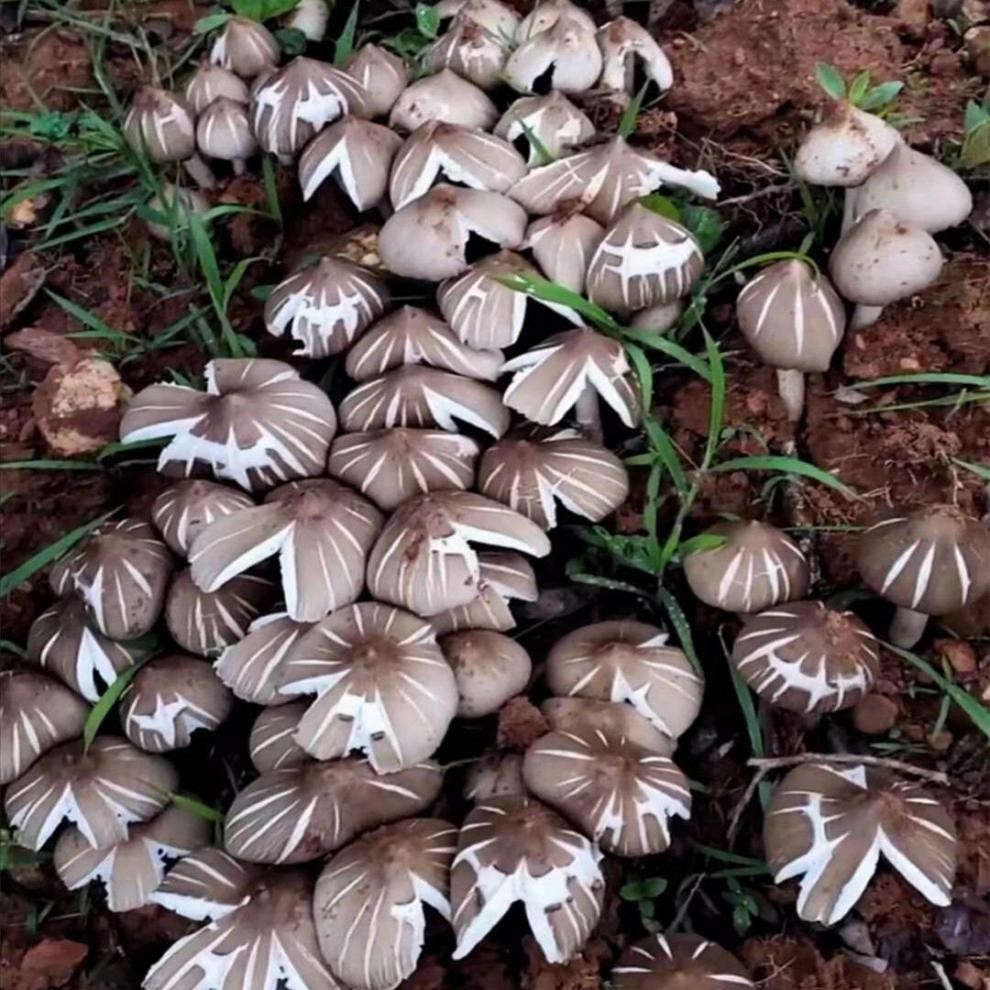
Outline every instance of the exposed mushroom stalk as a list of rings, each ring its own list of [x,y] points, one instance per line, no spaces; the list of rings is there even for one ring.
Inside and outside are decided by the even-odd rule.
[[[929,615],[904,607],[898,607],[896,611],[889,630],[890,639],[893,644],[904,649],[909,649],[916,645],[923,635],[929,619]]]
[[[804,409],[805,389],[805,377],[803,371],[784,369],[776,369],[779,394],[787,410],[789,420],[796,423],[800,420]]]
[[[583,434],[590,439],[601,443],[603,436],[603,431],[597,391],[589,384],[582,390],[575,407],[575,414],[577,422]]]
[[[881,316],[884,306],[855,305],[850,321],[850,330],[859,330],[871,325]]]
[[[195,152],[191,157],[183,162],[184,167],[192,179],[203,189],[214,189],[216,185],[216,179],[208,164]],[[241,173],[243,170],[243,162],[241,162]]]

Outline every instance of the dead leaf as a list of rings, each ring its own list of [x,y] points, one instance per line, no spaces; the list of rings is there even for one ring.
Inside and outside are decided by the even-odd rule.
[[[23,957],[12,990],[50,990],[64,986],[71,978],[88,954],[88,947],[84,944],[66,939],[47,938],[30,948]]]
[[[10,334],[4,338],[4,343],[8,349],[22,352],[44,364],[70,366],[79,360],[83,352],[72,340],[61,334],[39,327],[27,327]]]
[[[44,282],[46,274],[45,268],[33,252],[25,252],[17,257],[0,277],[0,330],[5,329],[12,321],[32,300]]]

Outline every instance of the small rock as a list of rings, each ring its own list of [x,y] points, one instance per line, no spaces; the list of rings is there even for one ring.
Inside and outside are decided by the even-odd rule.
[[[853,710],[852,718],[855,728],[862,733],[869,735],[882,735],[889,731],[896,723],[898,712],[898,707],[895,701],[880,694],[870,693],[863,697]]]
[[[21,312],[32,300],[45,280],[46,273],[44,265],[33,252],[24,252],[0,275],[0,329],[6,328],[17,314]]]
[[[46,938],[29,949],[23,957],[14,986],[11,990],[52,990],[66,985],[88,954],[88,947],[84,944],[66,939]]]
[[[937,752],[946,752],[951,746],[954,738],[950,732],[944,730],[934,734],[930,738],[930,746]]]
[[[953,974],[953,978],[973,990],[986,990],[990,985],[990,971],[981,971],[971,961],[963,960],[957,965]]]
[[[977,659],[974,648],[967,642],[962,640],[954,640],[940,639],[935,641],[935,646],[941,656],[947,660],[955,672],[961,674],[969,674],[977,669]]]

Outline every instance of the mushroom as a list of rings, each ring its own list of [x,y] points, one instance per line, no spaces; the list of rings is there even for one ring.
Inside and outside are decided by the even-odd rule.
[[[731,656],[732,664],[754,691],[771,705],[805,714],[832,712],[855,706],[871,688],[879,675],[879,645],[869,629],[852,612],[832,610],[821,602],[807,601],[777,606],[748,619],[735,640]]]
[[[516,642],[500,632],[482,629],[471,629],[442,636],[440,646],[453,672],[457,687],[458,701],[456,714],[461,717],[475,718],[494,713],[510,698],[525,691],[532,672],[532,663],[528,652]]]
[[[685,305],[683,299],[675,299],[668,303],[660,303],[645,309],[633,315],[628,324],[633,328],[649,330],[659,334],[665,334],[676,326],[685,310]]]
[[[407,87],[394,103],[389,116],[389,126],[401,131],[413,132],[422,125],[434,120],[485,131],[493,126],[498,116],[497,108],[481,88],[446,68],[437,73],[420,78]]]
[[[801,876],[797,906],[800,918],[830,926],[843,918],[860,898],[876,868],[881,853],[902,876],[929,901],[940,906],[949,905],[957,857],[955,828],[950,814],[918,784],[897,780],[886,771],[862,766],[839,767],[807,763],[792,770],[776,788],[764,816],[763,836],[768,865],[777,884]]]
[[[692,934],[654,934],[627,947],[612,970],[612,984],[616,990],[677,990],[684,987],[693,990],[753,990],[754,986],[746,971],[735,957],[717,944]]]
[[[639,87],[636,81],[636,69],[640,68],[647,81],[653,81],[662,94],[673,85],[673,71],[669,60],[660,45],[644,27],[630,18],[623,16],[612,20],[598,31],[597,39],[603,58],[602,70],[598,84],[601,88],[627,97],[635,93]]]
[[[56,681],[38,672],[27,670],[0,670],[0,785],[5,785],[24,774],[33,763],[56,745],[80,736],[90,711],[85,701]]]
[[[451,875],[451,898],[457,946],[451,957],[458,960],[469,954],[507,912],[513,903],[521,900],[530,929],[549,963],[566,962],[582,947],[601,914],[604,886],[598,847],[567,827],[566,823],[551,810],[530,798],[496,797],[472,809],[461,827]]]
[[[670,845],[670,818],[690,818],[691,798],[686,777],[668,757],[642,747],[621,735],[590,728],[571,732],[554,731],[536,740],[527,750],[523,764],[523,778],[531,793],[566,817],[607,852],[624,857],[640,857],[665,851]]]
[[[557,430],[543,435],[501,440],[483,454],[478,472],[477,487],[479,492],[513,508],[546,530],[557,526],[557,501],[569,511],[597,523],[624,502],[629,490],[628,473],[621,460],[600,444],[582,438],[573,430]]]
[[[152,521],[171,550],[182,557],[187,556],[193,540],[204,528],[217,519],[253,505],[251,498],[242,492],[214,482],[201,480],[179,482],[168,487],[155,499],[151,512]]]
[[[192,580],[202,591],[215,592],[233,578],[276,552],[279,556],[283,592],[289,616],[298,621],[317,621],[331,611],[355,601],[362,591],[366,557],[382,525],[382,516],[368,501],[330,479],[310,479],[278,487],[266,497],[264,504],[223,517],[204,529],[194,540],[189,557]]]
[[[441,431],[396,427],[385,429],[347,434],[337,438],[331,448],[328,469],[332,476],[354,487],[384,511],[390,512],[410,498],[433,491],[466,490],[473,487],[479,448],[475,441],[460,434]]]
[[[591,259],[602,239],[605,230],[596,221],[577,212],[568,211],[541,218],[533,222],[527,230],[524,246],[532,251],[535,259],[548,279],[578,294],[583,294],[585,290],[585,279]]]
[[[163,242],[171,242],[176,236],[188,232],[190,216],[194,214],[200,216],[209,210],[209,202],[204,194],[196,189],[191,189],[164,182],[159,193],[148,201],[147,208],[150,217],[145,219],[145,226],[151,236]],[[162,223],[150,218],[155,216],[161,217]]]
[[[403,143],[392,164],[389,189],[392,206],[399,209],[423,195],[440,179],[478,190],[505,193],[528,172],[526,163],[512,145],[498,137],[465,127],[440,121],[433,121],[421,125]]]
[[[595,129],[589,117],[556,89],[545,95],[521,97],[514,101],[496,124],[493,132],[527,155],[527,162],[530,167],[548,164],[552,160],[566,156],[595,136]]]
[[[396,310],[376,322],[349,350],[345,362],[346,373],[356,381],[362,382],[403,365],[424,364],[467,377],[488,381],[497,380],[505,357],[501,351],[493,348],[486,350],[467,346],[459,340],[447,323],[423,309],[407,305]]]
[[[425,937],[424,906],[429,906],[449,922],[450,918],[449,886],[450,866],[455,850],[457,829],[443,820],[427,818],[395,822],[366,835],[335,854],[324,867],[315,885],[313,909],[321,952],[334,974],[349,987],[359,990],[391,990],[415,971]]]
[[[592,15],[582,7],[569,0],[539,0],[517,26],[514,40],[519,43],[527,40],[551,27],[562,17],[572,18],[587,30],[594,32],[597,29]]]
[[[73,594],[84,602],[89,617],[98,630],[111,639],[124,640],[142,636],[150,630],[161,614],[167,585],[172,569],[171,556],[150,525],[138,519],[128,518],[123,520],[103,523],[81,544],[56,562],[50,573],[50,586],[60,596]]]
[[[204,59],[189,78],[184,89],[184,99],[194,115],[200,115],[209,105],[219,98],[226,98],[246,105],[250,100],[249,88],[238,75],[228,69],[215,65]]]
[[[310,756],[294,741],[299,722],[309,705],[305,700],[264,708],[255,721],[250,734],[248,744],[251,761],[259,773],[263,774],[271,770],[281,770],[310,763]]]
[[[245,161],[258,151],[246,105],[221,96],[212,102],[203,112],[196,125],[196,137],[199,150],[207,157],[231,162],[235,175],[242,175],[246,169]]]
[[[408,83],[409,70],[402,58],[377,45],[368,43],[358,48],[344,63],[345,71],[359,82],[365,92],[365,105],[369,117],[379,117],[388,114]]]
[[[164,808],[178,781],[178,774],[166,759],[139,751],[124,739],[100,735],[85,751],[81,741],[62,744],[43,755],[7,788],[4,800],[4,810],[18,844],[33,850],[39,850],[65,818],[75,823],[91,846],[100,847],[113,845],[128,839],[128,824],[148,821]]]
[[[215,359],[205,368],[206,393],[184,386],[161,383],[144,388],[131,401],[121,423],[120,436],[124,442],[173,437],[159,457],[158,470],[169,477],[186,476],[208,467],[216,477],[232,481],[251,491],[265,488],[295,478],[317,475],[323,471],[329,446],[336,428],[336,417],[330,400],[318,386],[300,380],[297,372],[286,363],[265,359]]]
[[[298,343],[293,354],[315,358],[324,358],[344,351],[363,330],[384,313],[389,301],[389,292],[383,281],[364,268],[340,257],[323,256],[317,263],[290,276],[275,287],[265,305],[265,326],[272,336],[283,336],[287,333]]]
[[[676,741],[667,736],[645,717],[629,705],[580,697],[553,697],[541,703],[540,710],[552,731],[572,734],[601,733],[610,738],[623,738],[633,745],[661,756],[670,756],[675,749]]]
[[[895,214],[885,210],[872,210],[861,217],[839,240],[830,258],[829,270],[836,288],[843,297],[856,304],[850,325],[851,330],[861,329],[877,320],[884,306],[921,292],[936,281],[941,271],[944,259],[936,242],[927,231],[902,222]]]
[[[891,642],[908,650],[922,637],[929,616],[953,612],[974,602],[990,590],[990,528],[950,505],[931,505],[917,510],[897,512],[872,524],[860,534],[858,557],[859,570],[866,585],[898,607],[889,633]]]
[[[247,79],[253,78],[267,71],[275,71],[281,51],[278,42],[263,24],[251,18],[232,16],[227,19],[210,49],[210,61]]]
[[[525,798],[526,789],[522,779],[522,754],[497,750],[489,750],[471,765],[466,776],[464,788],[464,797],[475,803],[484,803],[493,798],[506,797]]]
[[[603,58],[594,34],[583,20],[569,16],[560,16],[547,28],[521,41],[506,62],[503,75],[506,83],[518,92],[544,94],[557,89],[564,93],[581,93],[591,88],[602,74]]]
[[[581,627],[561,638],[549,651],[546,661],[546,679],[552,694],[562,696],[576,696],[595,700],[628,703],[670,739],[675,740],[687,730],[700,710],[704,684],[682,651],[666,645],[666,635],[654,626],[634,621],[605,621]]]
[[[74,691],[90,702],[97,702],[104,691],[102,685],[111,685],[119,675],[137,662],[141,652],[136,646],[115,641],[104,635],[90,618],[85,603],[74,598],[67,598],[57,602],[38,617],[30,627],[26,650],[28,658],[56,676]]]
[[[683,558],[684,574],[693,593],[706,604],[726,611],[746,614],[760,612],[775,605],[801,598],[807,593],[809,582],[808,563],[797,544],[785,533],[771,525],[754,520],[722,521],[706,531],[705,536],[722,539],[721,545],[688,553]]]
[[[439,184],[422,196],[396,211],[381,228],[378,247],[382,262],[394,275],[438,282],[461,274],[470,264],[469,252],[482,249],[517,248],[523,243],[527,220],[525,211],[511,200],[500,194]]]
[[[424,67],[431,74],[447,68],[484,90],[494,89],[499,85],[509,52],[505,40],[468,17],[457,16],[447,32],[426,48],[422,55]]]
[[[339,409],[342,427],[346,432],[377,430],[395,427],[436,428],[456,433],[458,420],[498,439],[508,429],[510,416],[500,394],[493,388],[475,380],[430,367],[418,365],[404,365],[356,386],[341,402]]]
[[[423,763],[380,777],[366,760],[352,758],[326,762],[310,761],[290,768],[267,771],[237,794],[225,819],[224,842],[227,853],[252,863],[291,864],[316,860],[346,844],[362,832],[396,820],[415,815],[433,803],[442,787],[442,772],[435,763]]]
[[[442,20],[452,17],[472,21],[506,41],[510,41],[514,36],[520,20],[519,14],[510,6],[497,0],[440,0],[433,7]]]
[[[300,31],[309,42],[318,42],[324,40],[330,13],[331,0],[300,0],[286,15],[283,20],[284,27],[288,30]]]
[[[477,597],[481,576],[478,555],[471,544],[480,542],[541,557],[549,553],[549,541],[541,529],[523,516],[500,504],[477,494],[465,492],[436,492],[411,499],[397,509],[385,525],[369,557],[367,573],[368,589],[374,597],[427,617],[469,603]]]
[[[832,356],[844,336],[846,319],[844,304],[824,274],[814,274],[804,260],[792,259],[778,262],[767,267],[746,284],[737,299],[736,314],[740,329],[763,361],[776,369],[779,392],[792,422],[800,420],[804,406],[804,377],[806,373],[828,371]]]
[[[151,896],[161,882],[165,872],[165,860],[178,858],[209,842],[211,830],[210,823],[198,815],[179,806],[170,805],[150,822],[132,827],[126,840],[111,846],[94,848],[78,828],[70,828],[60,834],[54,850],[54,865],[60,880],[70,890],[78,890],[99,879],[106,885],[107,905],[112,912],[132,911],[152,903]]]

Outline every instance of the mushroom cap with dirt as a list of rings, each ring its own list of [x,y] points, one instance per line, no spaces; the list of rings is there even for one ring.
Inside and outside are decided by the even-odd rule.
[[[244,78],[251,79],[277,67],[281,51],[276,38],[260,22],[248,17],[231,16],[225,22],[211,47],[209,57],[211,62]]]
[[[426,70],[432,73],[447,68],[484,90],[494,89],[500,84],[504,68],[509,55],[509,49],[505,40],[468,17],[458,15],[445,33],[425,49],[421,56]]]
[[[252,499],[243,492],[218,483],[206,480],[189,480],[175,483],[164,490],[154,501],[151,512],[152,521],[171,550],[182,557],[187,556],[193,540],[204,528],[217,519],[253,505]]]
[[[233,71],[211,63],[204,59],[188,79],[184,88],[184,101],[195,115],[199,115],[212,103],[221,97],[243,104],[248,104],[250,100],[249,86]]]
[[[456,715],[466,718],[476,718],[494,713],[510,698],[525,691],[532,672],[532,663],[528,652],[514,640],[498,631],[479,629],[470,629],[445,635],[440,639],[439,644],[453,672],[459,697]]]
[[[879,674],[879,645],[867,626],[851,612],[834,610],[817,600],[778,605],[747,620],[736,638],[731,655],[731,663],[754,691],[770,705],[805,714],[827,713],[855,706],[872,687]]]
[[[535,259],[548,279],[578,294],[584,294],[586,276],[590,262],[604,234],[604,228],[594,220],[578,212],[567,211],[537,219],[528,227],[524,246],[531,250]]]
[[[623,16],[610,21],[597,32],[597,40],[604,59],[598,86],[612,92],[632,96],[640,86],[636,80],[636,67],[641,68],[645,79],[654,83],[662,93],[673,85],[673,70],[669,60],[661,47],[647,29],[631,18]]]
[[[619,737],[644,750],[663,756],[670,756],[676,747],[676,741],[662,732],[653,724],[630,705],[608,701],[602,701],[580,697],[550,697],[541,704],[540,709],[552,732],[575,734],[599,732],[608,737]]]
[[[517,43],[521,43],[550,28],[562,17],[571,18],[575,20],[586,29],[593,32],[597,29],[592,15],[584,7],[569,0],[539,0],[519,23],[516,29],[514,39]]]
[[[280,770],[309,763],[311,758],[295,741],[295,734],[302,717],[309,705],[305,700],[263,708],[253,724],[248,741],[248,750],[251,761],[257,771],[263,774],[270,770]]]
[[[705,535],[722,541],[720,545],[696,550],[686,554],[683,563],[684,573],[691,590],[700,600],[713,607],[736,613],[756,613],[778,604],[804,597],[808,590],[809,578],[808,562],[797,544],[784,532],[769,524],[753,520],[721,521],[705,531]]]
[[[461,827],[451,875],[451,899],[457,946],[451,958],[461,959],[470,953],[517,901],[521,901],[531,932],[549,963],[566,962],[581,949],[601,915],[605,883],[600,869],[601,854],[596,845],[574,831],[555,812],[529,797],[493,797],[473,808]]]
[[[888,771],[862,766],[832,766],[809,763],[793,769],[775,789],[764,817],[763,836],[767,862],[777,884],[800,876],[797,913],[804,920],[830,926],[843,918],[859,900],[876,869],[881,853],[902,877],[931,902],[942,907],[950,903],[957,856],[955,827],[950,813],[917,783],[896,780]]]
[[[221,96],[212,102],[201,114],[196,124],[196,136],[198,149],[209,158],[234,162],[234,173],[243,172],[245,160],[257,153],[257,143],[254,136],[245,104]]]
[[[890,633],[891,641],[908,649],[920,639],[929,616],[953,612],[974,602],[990,590],[990,528],[951,505],[931,505],[916,510],[895,512],[870,525],[859,535],[858,568],[866,585],[898,607]]]
[[[594,33],[583,20],[569,16],[561,16],[549,27],[521,41],[505,63],[503,74],[504,81],[519,93],[546,93],[552,89],[568,94],[581,93],[594,86],[602,72],[603,58]]]
[[[692,934],[654,934],[627,947],[612,970],[611,981],[616,990],[748,990],[753,990],[755,985],[744,968],[734,956],[717,944]]]
[[[480,130],[488,130],[495,124],[499,110],[482,89],[445,67],[440,72],[420,78],[408,86],[399,96],[389,113],[389,126],[397,130],[410,133],[433,120]]]
[[[332,856],[320,873],[314,889],[313,912],[322,955],[341,982],[356,990],[391,990],[415,971],[425,939],[425,906],[429,906],[448,922],[452,913],[449,900],[450,867],[456,849],[457,829],[449,823],[432,817],[395,822],[368,833]]]
[[[473,21],[499,37],[509,42],[513,39],[520,20],[520,15],[509,5],[498,0],[440,0],[433,7],[442,20],[454,17]]]
[[[269,333],[276,337],[288,335],[299,344],[293,349],[296,355],[320,359],[342,352],[370,325],[385,313],[389,300],[389,291],[384,281],[365,268],[340,257],[323,256],[316,264],[299,271],[277,284],[265,304],[265,325]]]
[[[205,370],[206,392],[180,385],[160,383],[145,388],[131,400],[120,426],[120,439],[125,442],[172,437],[159,456],[158,471],[169,477],[185,477],[208,470],[216,477],[234,482],[249,490],[260,490],[296,478],[322,474],[330,442],[336,430],[336,416],[330,400],[318,386],[301,380],[296,370],[283,362],[266,359],[217,359],[208,363]]]
[[[565,157],[595,136],[595,128],[588,116],[559,91],[554,90],[544,96],[522,96],[515,100],[497,122],[493,132],[527,155],[527,164],[531,167],[548,164],[552,160]]]
[[[195,154],[196,148],[194,115],[184,101],[165,90],[150,86],[145,86],[137,91],[123,122],[123,134],[130,148],[140,154],[146,154],[152,162],[159,163],[184,161]]]
[[[387,115],[408,84],[409,70],[404,60],[395,54],[377,45],[369,43],[357,49],[344,63],[345,71],[359,81],[365,92],[365,105],[369,117],[379,117]]]

